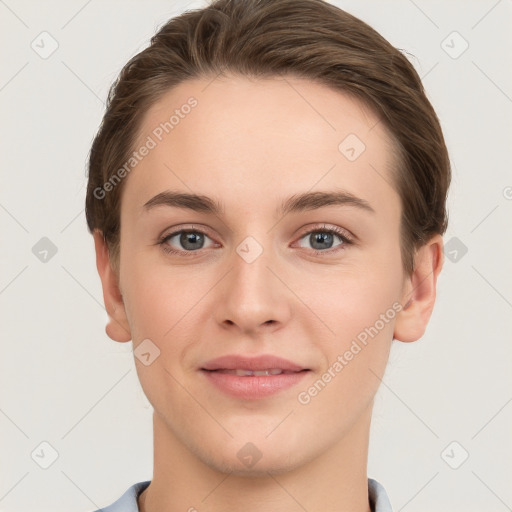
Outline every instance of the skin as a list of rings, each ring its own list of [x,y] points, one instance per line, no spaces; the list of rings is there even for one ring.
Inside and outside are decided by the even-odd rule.
[[[154,410],[154,472],[152,482],[138,500],[142,512],[198,510],[202,512],[325,511],[369,512],[367,473],[369,433],[373,400],[383,376],[393,338],[407,343],[422,337],[434,306],[437,277],[443,265],[442,237],[438,234],[417,251],[413,276],[403,273],[399,244],[400,198],[390,184],[394,155],[391,137],[376,115],[354,99],[319,84],[297,78],[254,80],[233,76],[226,78],[191,80],[174,88],[148,110],[141,126],[140,142],[193,95],[199,103],[125,178],[121,209],[120,271],[116,275],[100,232],[94,232],[97,264],[109,319],[105,332],[116,342],[133,341],[134,350],[147,337],[160,349],[160,355],[148,367],[134,358],[141,385]],[[313,370],[298,385],[262,400],[246,401],[230,397],[209,385],[197,368],[210,359],[231,353],[276,354]],[[395,302],[405,306],[306,406],[296,396],[318,380],[364,328],[373,325]],[[329,206],[279,217],[274,212],[281,201],[296,193],[342,188],[369,202],[375,214],[350,205]],[[223,202],[224,212],[219,216],[161,205],[145,213],[145,202],[167,189],[209,196]],[[177,235],[166,244],[193,257],[167,254],[157,242],[160,236],[191,227],[207,232],[200,250],[186,249]],[[317,256],[309,232],[324,226],[342,228],[352,235],[354,243],[336,252],[343,243],[336,234]],[[367,148],[355,161],[349,161],[337,147],[348,134],[357,134]],[[250,235],[264,250],[251,264],[238,255],[237,246]],[[263,454],[256,464],[247,468],[236,454],[249,441]]]

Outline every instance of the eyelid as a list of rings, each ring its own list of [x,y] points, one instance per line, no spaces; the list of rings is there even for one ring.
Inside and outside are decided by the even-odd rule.
[[[196,225],[192,225],[182,226],[179,225],[165,230],[163,234],[159,235],[155,244],[164,246],[166,243],[166,241],[184,232],[197,232],[209,237],[210,239],[214,239],[209,229],[205,227]],[[202,249],[195,251],[186,251],[181,249],[179,250],[173,249],[169,246],[168,252],[185,253],[191,254],[200,252]]]
[[[320,223],[306,228],[302,231],[297,240],[299,241],[306,236],[316,232],[322,232],[320,231],[330,232],[336,235],[344,242],[336,248],[323,250],[309,249],[316,254],[332,254],[344,249],[346,245],[351,245],[355,244],[356,237],[347,230],[339,226]],[[208,228],[201,226],[194,225],[182,226],[178,226],[172,227],[170,232],[162,234],[158,237],[157,244],[165,246],[167,240],[183,232],[198,232],[209,237],[210,239],[214,239]],[[187,255],[191,256],[202,251],[204,248],[193,251],[188,251],[181,249],[174,249],[170,246],[161,248],[166,252],[170,253]]]
[[[207,227],[194,224],[188,225],[182,225],[174,226],[165,230],[162,234],[158,236],[158,240],[162,240],[176,235],[180,233],[186,231],[199,232],[209,236],[211,238],[213,238],[212,233]]]
[[[356,241],[356,237],[346,229],[339,226],[326,224],[327,223],[320,223],[305,228],[301,233],[300,238],[317,230],[324,230],[328,231],[331,230],[343,235],[352,242]],[[192,224],[183,227],[179,225],[168,229],[173,229],[168,233],[159,235],[158,239],[161,240],[177,234],[183,231],[198,231],[213,238],[211,231],[206,227]]]
[[[339,226],[326,224],[327,223],[321,223],[306,228],[302,233],[299,238],[301,238],[306,235],[314,232],[321,231],[329,231],[333,232],[339,236],[346,239],[350,243],[355,243],[356,237],[347,230]]]

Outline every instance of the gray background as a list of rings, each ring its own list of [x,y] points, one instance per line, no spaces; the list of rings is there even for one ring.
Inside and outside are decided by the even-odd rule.
[[[152,478],[152,410],[137,380],[131,345],[112,342],[104,332],[106,317],[94,258],[93,241],[86,229],[84,212],[86,155],[102,116],[108,88],[125,62],[144,47],[160,25],[179,11],[203,6],[205,2],[90,0],[56,1],[0,0],[0,43],[3,51],[0,72],[1,157],[0,222],[2,232],[0,288],[1,334],[0,381],[0,511],[87,511],[112,503],[133,483]],[[409,52],[441,120],[451,156],[453,180],[449,198],[450,225],[444,240],[450,250],[438,284],[438,299],[425,336],[418,343],[395,343],[375,405],[370,441],[369,475],[385,485],[395,511],[511,511],[512,410],[511,333],[512,285],[510,232],[512,203],[511,148],[512,75],[510,66],[512,1],[375,1],[331,1],[372,25],[394,45]],[[48,246],[47,236],[58,252],[42,252]]]

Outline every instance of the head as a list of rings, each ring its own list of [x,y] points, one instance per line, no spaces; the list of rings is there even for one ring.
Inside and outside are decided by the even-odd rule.
[[[420,78],[407,58],[364,22],[321,0],[217,0],[204,9],[186,12],[165,24],[152,39],[150,46],[129,60],[109,92],[106,114],[91,147],[86,205],[87,224],[95,239],[97,259],[109,321],[106,333],[117,342],[133,341],[135,352],[144,339],[158,356],[149,366],[136,359],[138,373],[144,390],[162,424],[198,458],[215,467],[245,472],[236,451],[250,441],[264,453],[259,467],[285,472],[342,441],[357,426],[366,425],[392,340],[415,341],[423,335],[434,305],[436,279],[442,267],[442,238],[447,226],[446,200],[450,177],[449,159],[438,118],[426,96]],[[310,370],[299,385],[265,400],[236,400],[207,385],[201,367],[210,359],[231,353],[252,355],[272,353],[291,360]],[[297,411],[270,436],[266,435],[293,409]],[[321,424],[323,436],[314,437]]]

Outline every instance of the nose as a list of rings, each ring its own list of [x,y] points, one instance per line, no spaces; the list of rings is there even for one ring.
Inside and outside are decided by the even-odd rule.
[[[228,272],[219,284],[217,291],[215,315],[218,323],[225,329],[238,329],[240,333],[255,334],[262,330],[266,333],[279,329],[287,322],[291,315],[290,308],[290,291],[283,282],[283,270],[269,246],[264,247],[254,237],[248,237],[234,249],[228,264]]]

